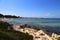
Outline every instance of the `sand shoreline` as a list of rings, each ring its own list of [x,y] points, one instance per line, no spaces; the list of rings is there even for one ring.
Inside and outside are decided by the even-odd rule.
[[[16,18],[0,18],[0,21],[4,21],[9,20],[18,19]]]

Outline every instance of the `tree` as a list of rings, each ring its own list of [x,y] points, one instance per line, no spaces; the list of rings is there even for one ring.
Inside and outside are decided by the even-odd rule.
[[[0,17],[3,17],[3,14],[0,14]]]

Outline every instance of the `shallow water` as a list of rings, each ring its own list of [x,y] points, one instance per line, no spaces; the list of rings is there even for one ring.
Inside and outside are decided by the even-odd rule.
[[[18,25],[23,24],[37,25],[41,25],[43,27],[47,28],[52,31],[57,33],[60,34],[60,18],[19,18],[21,19],[17,19],[7,20],[8,23],[13,24],[20,24]]]

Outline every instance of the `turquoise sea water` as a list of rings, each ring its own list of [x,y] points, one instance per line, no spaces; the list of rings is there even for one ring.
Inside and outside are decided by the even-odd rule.
[[[35,25],[39,25],[43,27],[47,28],[53,32],[55,32],[59,34],[60,34],[60,18],[19,18],[21,19],[17,19],[7,20],[8,23],[13,24],[20,24],[18,25],[22,24],[26,24]]]

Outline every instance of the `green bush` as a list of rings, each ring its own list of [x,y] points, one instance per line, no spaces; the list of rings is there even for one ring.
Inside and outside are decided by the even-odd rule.
[[[32,36],[27,33],[23,33],[18,31],[10,30],[7,29],[9,25],[9,23],[0,21],[0,40],[33,40],[33,36]],[[8,30],[3,30],[6,29]]]
[[[9,40],[7,39],[12,40],[33,40],[33,36],[32,36],[27,33],[23,33],[18,31],[11,30],[7,30],[1,31],[0,29],[0,40],[2,39],[3,40]]]
[[[7,29],[9,25],[9,23],[1,21],[0,22],[0,28],[5,29]]]

